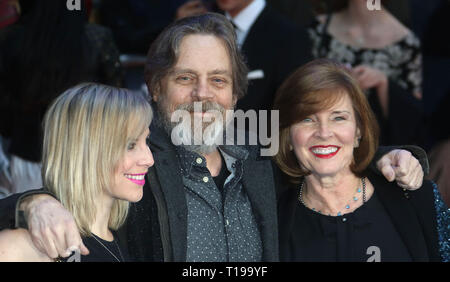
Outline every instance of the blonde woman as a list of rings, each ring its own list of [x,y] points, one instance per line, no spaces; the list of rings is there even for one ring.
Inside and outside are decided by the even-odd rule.
[[[98,84],[87,83],[76,86],[68,90],[58,97],[48,110],[44,119],[45,127],[44,131],[42,175],[45,189],[54,194],[66,209],[72,213],[78,228],[83,237],[83,242],[90,252],[87,256],[69,257],[69,260],[122,262],[129,259],[114,231],[124,223],[127,215],[129,202],[139,201],[143,194],[144,177],[149,167],[153,165],[153,156],[146,142],[149,135],[149,127],[152,117],[151,107],[143,97],[126,90]],[[26,229],[0,231],[0,261],[53,261],[50,257],[35,248]]]

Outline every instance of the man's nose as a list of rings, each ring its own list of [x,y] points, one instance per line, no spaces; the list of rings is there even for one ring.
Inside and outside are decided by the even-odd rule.
[[[199,101],[208,100],[212,99],[214,96],[213,92],[212,92],[207,80],[199,80],[195,86],[195,87],[193,90],[193,97],[195,101]]]

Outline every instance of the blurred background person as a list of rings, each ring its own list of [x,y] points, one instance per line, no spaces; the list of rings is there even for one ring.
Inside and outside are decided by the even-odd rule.
[[[109,30],[98,25],[88,23],[86,10],[83,0],[81,10],[67,10],[66,1],[52,0],[43,1],[19,0],[21,15],[17,22],[0,30],[0,43],[2,47],[0,53],[0,127],[5,155],[10,162],[3,165],[2,176],[3,186],[13,193],[43,186],[40,173],[42,138],[42,118],[49,104],[59,93],[80,82],[91,81],[117,86],[122,84],[122,71],[119,59],[119,53]]]
[[[349,66],[359,82],[362,89],[368,93],[370,103],[378,119],[381,129],[381,145],[406,144],[412,144],[424,146],[426,134],[422,100],[422,57],[419,38],[399,21],[382,5],[380,10],[370,10],[367,6],[367,1],[353,0],[323,0],[313,2],[319,15],[309,28],[310,35],[313,42],[313,53],[315,57],[324,57],[336,60]]]
[[[14,23],[18,20],[20,13],[20,4],[19,6],[18,0],[0,0],[0,29]]]

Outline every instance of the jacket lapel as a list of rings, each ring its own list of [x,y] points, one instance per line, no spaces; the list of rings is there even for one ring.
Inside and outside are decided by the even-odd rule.
[[[178,159],[174,151],[161,151],[154,154],[156,172],[167,209],[169,227],[170,239],[172,247],[173,257],[173,261],[186,261],[187,235],[187,207],[183,183],[181,177]]]
[[[252,160],[247,160],[244,164],[243,185],[251,203],[255,218],[259,225],[263,247],[263,261],[278,261],[278,231],[275,189],[272,173],[271,164],[269,160],[258,161]]]

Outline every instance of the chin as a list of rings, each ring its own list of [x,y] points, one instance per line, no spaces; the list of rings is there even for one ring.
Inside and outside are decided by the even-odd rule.
[[[129,197],[128,201],[131,202],[138,202],[142,199],[143,195],[143,193],[142,189],[139,190],[141,191],[132,195],[129,195],[132,197]]]
[[[120,197],[117,198],[130,202],[137,202],[141,200],[143,196],[143,192],[142,188],[140,188],[139,191],[128,191],[128,193],[120,196]]]
[[[325,176],[331,176],[339,174],[340,171],[335,168],[331,168],[321,167],[320,168],[311,170],[313,174],[315,174]]]

